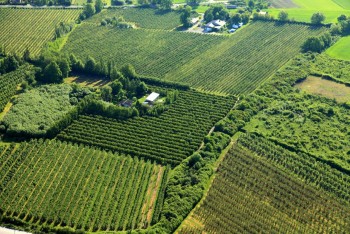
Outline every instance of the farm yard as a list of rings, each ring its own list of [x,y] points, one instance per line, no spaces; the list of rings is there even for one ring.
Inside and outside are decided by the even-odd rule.
[[[346,233],[350,228],[350,62],[347,55],[350,30],[350,6],[347,0],[250,0],[233,0],[227,5],[215,0],[194,7],[173,5],[182,0],[136,1],[35,0],[21,9],[5,5],[0,10],[0,227],[32,233],[85,234],[124,233]]]
[[[22,55],[25,50],[29,49],[32,55],[38,55],[46,43],[54,38],[55,27],[61,22],[66,22],[73,21],[77,19],[81,11],[77,10],[44,9],[0,9],[0,41],[5,47],[8,52],[17,53]]]
[[[158,31],[139,29],[118,30],[100,26],[86,24],[76,29],[69,38],[62,51],[69,53],[73,53],[84,61],[90,54],[97,60],[103,59],[107,61],[112,60],[121,65],[131,62],[139,74],[158,77],[166,80],[184,83],[201,90],[222,94],[237,94],[248,93],[256,88],[277,70],[300,51],[300,46],[307,36],[318,35],[326,29],[322,28],[313,29],[307,26],[295,24],[277,25],[273,23],[255,22],[230,37],[178,32]],[[251,45],[255,45],[255,49],[249,49]],[[269,59],[272,55],[274,59],[272,63]],[[126,40],[133,37],[132,41]],[[91,42],[92,36],[95,42]],[[116,41],[121,43],[114,43]]]

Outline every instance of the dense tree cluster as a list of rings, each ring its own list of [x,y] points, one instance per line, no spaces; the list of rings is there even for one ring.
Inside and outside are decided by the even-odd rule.
[[[206,11],[204,15],[204,20],[205,22],[209,22],[213,20],[219,19],[220,20],[228,20],[229,18],[229,13],[227,9],[222,5],[213,5],[207,10]]]
[[[316,52],[320,53],[321,52],[325,49],[329,47],[332,43],[332,37],[330,33],[329,32],[325,32],[327,33],[323,33],[321,36],[315,37],[310,37],[306,40],[302,46],[302,48],[303,52],[307,52],[311,51],[312,52]]]

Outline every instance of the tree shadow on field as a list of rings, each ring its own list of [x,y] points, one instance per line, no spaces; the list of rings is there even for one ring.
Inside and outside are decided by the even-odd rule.
[[[169,13],[173,11],[169,10],[167,10],[159,9],[155,11],[155,15],[164,15]]]

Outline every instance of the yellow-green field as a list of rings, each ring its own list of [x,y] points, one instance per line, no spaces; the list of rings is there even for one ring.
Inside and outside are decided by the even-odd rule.
[[[269,14],[277,17],[279,12],[283,10],[289,13],[289,18],[297,21],[304,22],[310,22],[312,14],[316,12],[322,12],[326,17],[325,23],[333,23],[337,21],[337,17],[342,14],[350,15],[350,1],[346,0],[306,0],[308,1],[302,0],[293,0],[293,3],[299,7],[291,8],[272,8],[268,10]]]
[[[345,60],[349,60],[350,62],[350,36],[349,36],[341,38],[337,43],[336,43],[327,50],[326,53],[331,57],[338,59]]]
[[[311,76],[302,82],[296,85],[296,87],[307,93],[314,94],[337,100],[339,102],[349,102],[350,100],[350,87],[347,86],[343,84],[337,83],[333,81],[323,79],[319,77]]]

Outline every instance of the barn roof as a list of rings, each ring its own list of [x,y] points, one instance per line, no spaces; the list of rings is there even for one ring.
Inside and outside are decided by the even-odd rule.
[[[155,101],[159,96],[159,94],[158,93],[152,92],[146,99],[146,101],[151,102]]]

